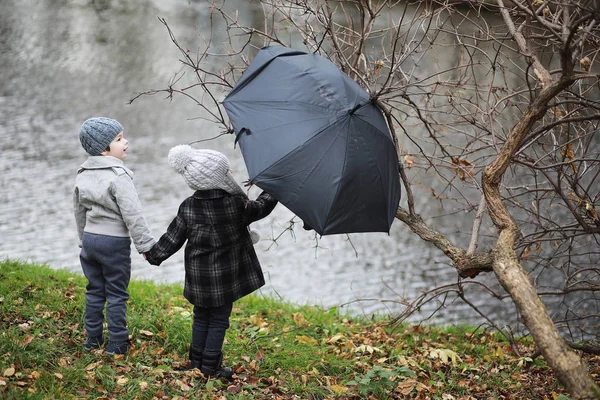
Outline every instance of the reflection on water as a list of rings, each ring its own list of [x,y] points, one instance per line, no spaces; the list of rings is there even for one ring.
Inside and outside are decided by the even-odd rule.
[[[110,116],[122,122],[130,143],[130,154],[126,164],[136,173],[136,184],[150,225],[157,237],[161,234],[175,214],[180,203],[190,192],[183,180],[168,167],[165,157],[172,146],[219,135],[219,128],[194,117],[199,115],[198,107],[181,97],[167,102],[160,95],[142,98],[130,105],[125,104],[138,92],[153,88],[163,88],[180,68],[177,52],[157,16],[164,17],[183,43],[200,43],[198,31],[207,33],[207,7],[202,3],[182,1],[139,0],[127,2],[68,0],[57,2],[40,2],[32,0],[3,0],[0,6],[0,63],[3,77],[0,87],[0,186],[0,257],[46,262],[53,267],[79,271],[77,237],[72,211],[71,197],[75,171],[85,158],[77,137],[79,125],[90,116]],[[345,236],[315,238],[313,233],[303,231],[298,224],[294,233],[284,232],[293,215],[280,204],[271,216],[255,224],[263,239],[256,247],[267,277],[267,285],[262,292],[279,295],[289,301],[332,306],[349,303],[348,308],[357,312],[396,312],[403,308],[395,302],[385,303],[377,300],[412,298],[435,285],[456,281],[456,274],[440,253],[411,234],[406,227],[395,221],[390,234],[354,234],[349,242]],[[183,250],[159,267],[150,266],[139,256],[133,255],[133,277],[180,283],[183,279]],[[248,179],[239,150],[233,148],[232,136],[209,141],[207,145],[226,154],[230,159],[238,181]],[[438,316],[445,322],[479,322],[470,310],[458,301],[449,311]],[[433,203],[421,205],[422,209],[438,207]],[[282,234],[275,243],[269,239]],[[247,2],[240,2],[240,7],[249,7]]]

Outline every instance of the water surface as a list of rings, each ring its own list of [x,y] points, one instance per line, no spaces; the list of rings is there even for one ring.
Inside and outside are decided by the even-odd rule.
[[[0,6],[0,62],[2,73],[0,88],[0,186],[0,257],[47,263],[52,267],[80,272],[78,242],[72,210],[72,190],[76,169],[87,158],[78,141],[78,130],[84,120],[93,116],[109,116],[120,121],[130,142],[130,154],[125,164],[135,172],[136,184],[150,226],[157,237],[164,232],[182,200],[192,193],[183,180],[167,166],[166,155],[172,146],[219,135],[221,128],[196,117],[201,114],[198,107],[184,98],[176,97],[170,102],[162,96],[142,97],[129,106],[128,101],[141,91],[165,87],[180,67],[178,54],[158,16],[166,18],[180,41],[193,44],[202,41],[198,33],[207,34],[208,7],[202,2],[142,0],[117,2],[3,0]],[[293,232],[286,230],[294,214],[279,204],[271,216],[253,224],[263,238],[256,248],[267,278],[267,284],[262,291],[296,303],[320,304],[329,307],[342,305],[356,313],[395,313],[404,308],[399,303],[437,285],[457,281],[456,272],[438,250],[420,240],[398,221],[394,222],[390,234],[376,233],[318,237],[297,225]],[[133,252],[133,277],[164,282],[183,282],[183,250],[159,267],[151,266]],[[229,156],[237,181],[248,179],[239,149],[233,149],[233,136],[224,136],[203,144]],[[461,302],[456,302],[449,311],[442,311],[433,322],[480,322],[480,318]],[[488,298],[472,292],[472,299],[501,320],[510,321],[513,315],[511,309],[491,305]],[[457,218],[457,226],[440,227],[457,240],[467,240],[456,232],[468,231],[469,220]],[[427,198],[420,199],[419,209],[424,213],[435,211],[438,205]],[[248,2],[240,1],[241,15],[247,14]]]

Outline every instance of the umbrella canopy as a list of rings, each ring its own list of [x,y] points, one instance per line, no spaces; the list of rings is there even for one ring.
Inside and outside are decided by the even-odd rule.
[[[306,53],[285,47],[274,46],[261,49],[223,103],[236,134],[249,175],[249,181],[272,195],[321,235],[358,232],[389,232],[400,198],[400,188],[397,154],[389,131],[380,109],[370,102],[368,93],[332,63],[319,55]]]

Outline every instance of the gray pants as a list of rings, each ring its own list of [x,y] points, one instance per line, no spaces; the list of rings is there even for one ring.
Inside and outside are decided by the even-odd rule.
[[[128,341],[129,333],[126,320],[127,302],[129,295],[127,291],[131,275],[131,238],[109,236],[86,233],[84,231],[80,259],[83,272],[89,282],[86,288],[86,304],[84,322],[88,337],[95,337],[102,336],[104,317],[103,311],[106,303],[106,314],[108,322],[108,330],[110,341]]]

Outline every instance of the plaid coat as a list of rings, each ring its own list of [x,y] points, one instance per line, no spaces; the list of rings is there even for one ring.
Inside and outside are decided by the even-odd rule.
[[[270,214],[278,202],[265,191],[255,201],[239,196],[234,196],[221,189],[197,191],[180,205],[177,215],[170,224],[167,231],[146,255],[146,259],[153,265],[158,265],[180,249],[186,241],[185,254],[185,274],[184,297],[192,304],[203,307],[216,307],[231,303],[263,286],[265,282],[263,273],[256,254],[247,228],[250,223],[263,218]]]

